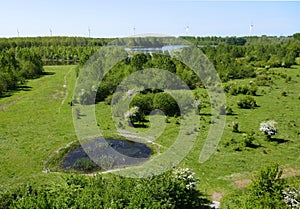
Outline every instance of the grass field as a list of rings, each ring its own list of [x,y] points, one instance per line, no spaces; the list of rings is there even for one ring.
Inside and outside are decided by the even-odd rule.
[[[1,152],[0,159],[0,185],[11,185],[19,183],[30,182],[44,183],[49,180],[57,180],[55,175],[42,173],[44,160],[59,148],[76,139],[73,126],[72,117],[72,110],[67,102],[70,102],[75,83],[75,66],[57,66],[52,67],[44,67],[47,74],[39,79],[31,80],[27,83],[27,91],[14,92],[12,96],[0,99],[0,148]],[[63,87],[66,78],[67,88]]]
[[[285,171],[286,176],[300,175],[300,104],[300,76],[300,65],[289,69],[271,69],[273,85],[259,87],[258,94],[255,98],[259,107],[255,109],[238,109],[237,102],[242,95],[235,96],[227,95],[228,105],[232,107],[234,115],[227,116],[226,124],[223,136],[215,153],[203,164],[199,163],[199,156],[208,132],[210,116],[202,114],[200,125],[201,129],[192,150],[181,163],[182,167],[191,167],[200,179],[199,188],[210,194],[217,193],[223,193],[246,185],[254,172],[263,166],[272,162],[277,162]],[[70,105],[71,98],[75,84],[75,66],[53,66],[44,68],[48,74],[38,79],[30,80],[27,84],[29,88],[13,93],[10,97],[0,98],[0,185],[4,186],[27,182],[41,184],[58,182],[60,174],[42,172],[45,160],[57,150],[72,141],[76,140],[72,116],[72,109]],[[96,114],[99,125],[109,135],[115,129],[110,118],[110,106],[100,102],[96,107]],[[155,142],[164,146],[170,146],[177,134],[179,125],[175,123],[176,119],[170,119],[170,123],[166,124],[166,131]],[[270,119],[275,120],[279,131],[273,142],[266,141],[264,135],[259,132],[259,123]],[[234,144],[230,141],[241,141],[245,132],[254,131],[256,148],[246,148],[241,151],[234,151]],[[240,133],[233,133],[231,125],[234,121],[239,123]],[[288,81],[281,73],[292,77]],[[235,82],[249,83],[251,79]],[[204,108],[201,113],[209,112],[209,108]],[[282,91],[286,91],[286,96],[283,96]]]

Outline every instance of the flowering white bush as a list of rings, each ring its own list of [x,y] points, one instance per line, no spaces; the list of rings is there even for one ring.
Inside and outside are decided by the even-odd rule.
[[[188,168],[178,168],[174,170],[173,169],[173,174],[176,179],[184,182],[185,184],[186,189],[190,190],[194,190],[196,187],[196,185],[199,180],[193,176],[196,174],[193,172]]]
[[[274,121],[272,120],[270,120],[266,122],[262,122],[260,125],[260,129],[259,130],[261,131],[269,138],[277,133],[277,128],[276,130],[275,124],[278,124]]]
[[[300,207],[300,186],[298,190],[297,190],[293,188],[288,188],[288,189],[283,191],[284,198],[284,202],[291,208],[295,209],[299,209]]]
[[[140,108],[136,106],[135,106],[131,108],[124,114],[125,121],[126,119],[127,121],[132,123],[137,122],[139,122],[143,120],[144,118],[143,114],[140,112]]]
[[[194,107],[197,115],[198,113],[199,115],[199,111],[201,110],[202,103],[203,104],[201,100],[194,100],[192,104],[192,107]]]

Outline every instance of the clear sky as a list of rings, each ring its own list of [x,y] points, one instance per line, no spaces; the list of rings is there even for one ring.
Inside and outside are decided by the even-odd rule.
[[[300,32],[300,1],[294,1],[290,2],[266,1],[262,2],[258,1],[245,2],[235,1],[228,2],[220,1],[213,1],[155,0],[77,0],[0,0],[0,37],[8,37],[17,36],[19,31],[19,36],[50,36],[50,28],[53,35],[80,36],[89,36],[88,28],[90,28],[91,37],[120,37],[133,35],[135,29],[135,34],[150,33],[158,33],[177,36],[181,35],[206,36],[245,36],[249,35],[250,25],[253,24],[252,35],[292,35],[293,33]],[[189,29],[186,30],[187,25]]]

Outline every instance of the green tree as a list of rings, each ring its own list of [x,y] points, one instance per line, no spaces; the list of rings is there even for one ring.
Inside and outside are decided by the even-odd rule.
[[[156,93],[154,97],[153,106],[155,109],[159,109],[164,112],[165,115],[169,116],[180,115],[180,110],[177,104],[177,103],[172,96],[166,93]]]

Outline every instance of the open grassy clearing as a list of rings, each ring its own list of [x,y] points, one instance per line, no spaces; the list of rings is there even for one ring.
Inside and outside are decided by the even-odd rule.
[[[31,182],[43,183],[57,179],[54,175],[45,174],[41,172],[43,168],[43,161],[57,149],[76,139],[73,128],[72,115],[72,110],[67,102],[70,102],[75,82],[75,66],[54,66],[50,67],[45,67],[45,71],[49,74],[38,79],[30,80],[26,85],[30,87],[28,91],[23,91],[15,92],[12,96],[0,99],[0,106],[5,108],[0,111],[0,148],[1,152],[0,161],[0,185],[13,185],[18,183]],[[66,74],[66,88],[63,86],[65,83],[64,77]]]
[[[237,104],[238,99],[243,95],[232,96],[227,94],[227,103],[233,110],[234,115],[227,116],[227,120],[223,136],[215,153],[203,164],[199,164],[199,156],[208,132],[210,118],[209,107],[201,109],[200,132],[192,150],[181,163],[181,167],[191,167],[200,179],[199,188],[211,194],[222,193],[246,185],[254,172],[263,166],[272,162],[278,162],[285,170],[287,176],[293,172],[292,176],[299,175],[300,165],[300,139],[299,132],[300,120],[299,116],[300,72],[300,66],[296,66],[290,69],[270,69],[276,73],[284,73],[291,77],[290,82],[280,75],[272,75],[273,85],[259,87],[258,96],[254,97],[259,107],[255,109],[238,109]],[[12,96],[0,99],[0,150],[1,154],[0,159],[0,185],[10,185],[27,182],[32,182],[40,184],[59,181],[55,173],[42,173],[43,162],[58,149],[75,140],[76,136],[73,125],[72,110],[70,103],[75,83],[75,66],[55,66],[44,68],[48,74],[39,79],[29,81],[27,91],[14,92]],[[115,138],[117,129],[114,125],[110,116],[110,106],[100,102],[96,107],[96,114],[98,126],[104,130],[104,136]],[[166,147],[170,146],[177,135],[180,125],[176,123],[177,119],[171,118],[170,123],[166,123],[166,130],[155,142]],[[272,138],[278,139],[273,142],[266,142],[263,134],[258,131],[260,122],[270,119],[276,120],[279,133]],[[254,131],[255,143],[258,148],[246,148],[241,151],[234,151],[235,144],[231,144],[231,139],[238,141],[243,139],[243,133]],[[232,133],[232,125],[234,121],[239,123],[240,133]],[[235,82],[249,83],[250,79]],[[205,89],[197,90],[205,95]],[[66,88],[63,87],[66,77]],[[136,130],[145,131],[145,129],[139,128]],[[287,92],[284,97],[282,91]]]

